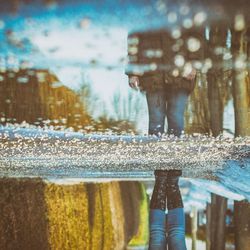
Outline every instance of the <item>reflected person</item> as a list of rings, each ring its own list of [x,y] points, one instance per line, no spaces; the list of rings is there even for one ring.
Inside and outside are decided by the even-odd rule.
[[[185,48],[185,43],[175,39],[165,30],[158,31],[139,32],[129,35],[128,40],[128,50],[129,62],[126,73],[129,77],[129,86],[145,92],[147,101],[149,118],[149,124],[148,133],[151,135],[161,136],[164,132],[165,122],[165,117],[167,118],[168,128],[167,133],[179,137],[184,129],[184,112],[188,98],[194,88],[196,72],[190,61],[193,59],[187,48]],[[149,250],[166,250],[168,245],[168,250],[182,250],[186,249],[185,240],[185,225],[183,205],[182,199],[178,184],[179,176],[181,176],[181,170],[154,170],[155,180],[154,188],[150,203],[150,229]],[[167,207],[168,212],[167,217],[165,213]]]

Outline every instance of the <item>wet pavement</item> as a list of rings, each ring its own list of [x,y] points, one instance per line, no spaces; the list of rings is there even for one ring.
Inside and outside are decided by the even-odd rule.
[[[227,191],[237,194],[250,200],[249,186],[250,170],[250,137],[240,138],[214,138],[200,135],[184,136],[182,138],[166,137],[159,138],[155,137],[128,135],[107,135],[103,134],[89,135],[71,132],[20,128],[6,127],[0,127],[0,177],[38,177],[55,181],[65,180],[65,182],[71,179],[77,181],[88,180],[92,181],[115,180],[153,180],[153,169],[183,169],[183,177],[198,178],[195,184],[199,188],[221,193],[227,196],[232,197]]]

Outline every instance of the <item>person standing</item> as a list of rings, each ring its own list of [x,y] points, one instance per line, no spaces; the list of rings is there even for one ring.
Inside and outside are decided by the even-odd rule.
[[[168,126],[167,133],[179,137],[182,133],[184,129],[184,112],[188,98],[195,85],[196,70],[192,66],[191,61],[197,58],[197,54],[199,55],[201,51],[190,51],[187,44],[183,37],[175,38],[165,30],[157,30],[159,31],[139,32],[129,35],[128,40],[128,49],[129,63],[126,72],[129,78],[129,84],[131,88],[138,89],[146,93],[149,118],[149,126],[148,131],[149,135],[161,136],[164,132],[165,122],[165,117],[167,118]],[[182,174],[181,170],[154,170],[155,180],[154,188],[150,203],[150,229],[149,250],[166,250],[167,245],[169,250],[186,250],[185,237],[185,225],[183,205],[182,199],[178,184],[179,178]],[[187,32],[185,33],[185,39],[196,39]],[[168,212],[167,217],[165,213],[167,207]]]

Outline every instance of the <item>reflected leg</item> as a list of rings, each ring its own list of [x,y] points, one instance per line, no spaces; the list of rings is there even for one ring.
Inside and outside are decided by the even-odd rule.
[[[164,128],[166,112],[166,93],[163,91],[156,91],[154,92],[147,92],[146,96],[147,100],[149,117],[149,134],[152,135],[158,135],[164,133]]]
[[[185,220],[182,199],[178,184],[179,177],[181,174],[181,170],[173,170],[169,172],[168,177],[167,200],[167,204],[168,210],[167,221],[166,225],[168,250],[186,250],[185,237]],[[180,136],[184,128],[184,114],[185,108],[188,98],[188,93],[184,90],[176,90],[168,93],[167,98],[167,108],[168,130],[168,134],[173,134],[176,136]]]
[[[176,90],[172,91],[167,92],[167,110],[168,130],[168,134],[173,134],[176,136],[180,136],[182,132],[184,129],[184,113],[189,94],[184,90]]]
[[[149,225],[150,227],[149,250],[166,250],[166,232],[165,228],[166,222],[166,217],[165,213],[166,207],[166,192],[167,178],[166,171],[162,170],[155,170],[155,183],[153,192],[150,203],[150,212]],[[149,92],[146,94],[148,107],[149,117],[149,134],[159,136],[164,133],[164,128],[166,112],[166,94],[162,91],[158,91],[154,92]]]

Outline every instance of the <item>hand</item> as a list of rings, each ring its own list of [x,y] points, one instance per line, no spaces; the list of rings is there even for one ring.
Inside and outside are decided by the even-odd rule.
[[[183,76],[188,80],[194,80],[196,75],[196,69],[192,68],[191,71],[191,73],[190,71],[187,75]]]
[[[139,89],[139,77],[137,76],[130,76],[129,79],[129,86],[134,89],[137,90]]]

